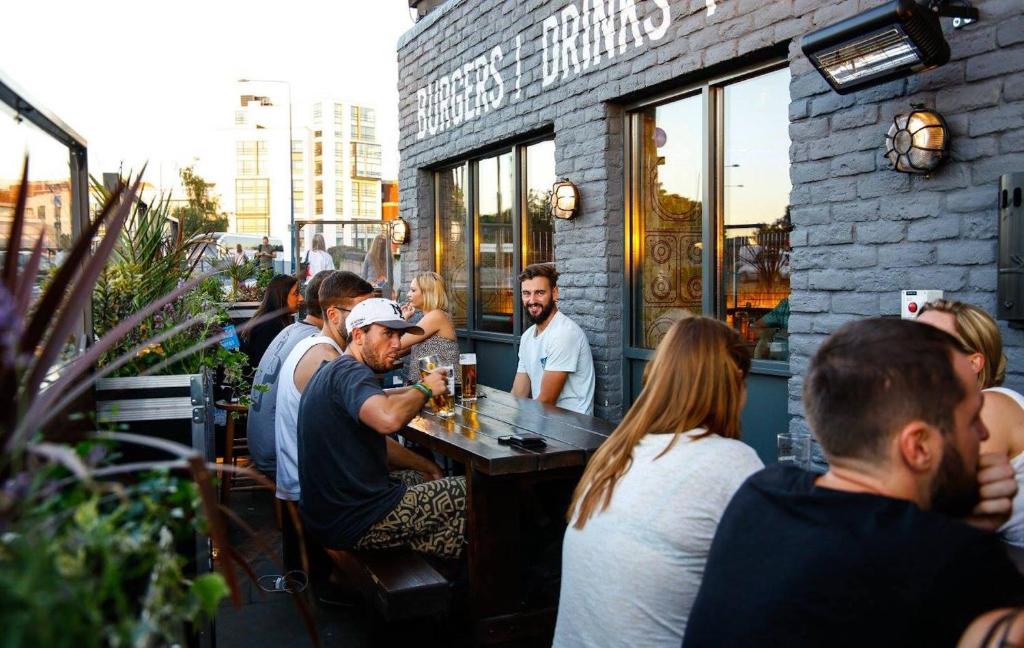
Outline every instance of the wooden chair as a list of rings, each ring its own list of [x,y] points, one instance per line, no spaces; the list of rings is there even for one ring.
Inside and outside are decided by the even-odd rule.
[[[217,408],[227,411],[227,420],[225,428],[223,465],[237,467],[241,459],[243,465],[248,464],[248,452],[247,437],[244,433],[246,427],[240,426],[243,433],[240,437],[236,436],[236,417],[247,414],[249,408],[241,404],[218,400],[215,404]],[[231,490],[251,490],[258,487],[254,481],[239,477],[234,473],[224,473],[221,478],[221,502],[226,505]]]

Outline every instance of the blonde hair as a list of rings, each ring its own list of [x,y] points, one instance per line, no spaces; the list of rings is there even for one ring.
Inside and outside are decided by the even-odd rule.
[[[1000,385],[1005,381],[1007,360],[1002,348],[1001,334],[996,322],[987,312],[973,305],[953,300],[939,299],[925,304],[918,315],[931,311],[936,311],[951,314],[954,319],[954,328],[963,345],[972,353],[979,353],[984,357],[985,361],[978,378],[981,388],[987,388]]]
[[[325,241],[323,236],[320,232],[314,235],[312,242],[312,249],[317,250],[326,251]]]
[[[448,311],[449,303],[443,278],[436,272],[429,271],[417,274],[413,280],[417,282],[419,289],[422,293],[423,297],[423,311],[424,313],[436,310]]]
[[[682,433],[697,428],[706,428],[694,439],[713,434],[732,439],[740,437],[740,411],[743,394],[743,384],[750,367],[750,352],[737,333],[720,321],[688,314],[673,324],[661,342],[645,371],[642,391],[622,421],[591,459],[574,493],[567,515],[570,524],[575,516],[575,528],[582,529],[589,518],[609,507],[617,481],[631,468],[633,449],[647,433],[670,433],[676,435],[659,457],[671,449]]]

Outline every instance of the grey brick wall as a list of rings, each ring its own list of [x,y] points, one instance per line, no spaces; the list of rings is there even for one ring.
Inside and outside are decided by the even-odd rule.
[[[793,241],[790,408],[793,428],[803,428],[799,396],[807,360],[827,334],[849,319],[898,312],[901,288],[937,288],[990,310],[994,309],[996,225],[995,192],[1000,173],[1024,169],[1024,4],[1019,0],[975,0],[983,20],[958,32],[946,27],[954,59],[943,68],[843,97],[831,92],[800,51],[799,36],[883,2],[878,0],[720,0],[709,17],[705,0],[668,0],[673,19],[665,37],[607,60],[543,88],[539,38],[542,20],[579,0],[451,0],[412,28],[398,43],[400,114],[400,211],[413,229],[409,267],[427,269],[433,265],[433,216],[431,175],[426,168],[500,142],[547,129],[555,130],[556,174],[572,178],[582,190],[582,212],[575,221],[556,223],[556,263],[564,275],[560,307],[583,327],[592,346],[598,375],[596,414],[616,420],[622,412],[623,201],[623,99],[670,86],[673,80],[699,78],[703,69],[787,43],[792,82],[790,114]],[[505,97],[498,109],[433,135],[417,138],[417,90],[478,56],[485,55],[500,45]],[[909,109],[914,102],[942,111],[952,130],[953,160],[931,179],[892,172],[882,155],[883,135],[894,114]],[[1024,336],[1004,328],[1011,370],[1010,387],[1024,387]],[[660,11],[652,0],[636,0],[637,16],[659,21]],[[522,36],[520,95],[515,95],[516,36]]]

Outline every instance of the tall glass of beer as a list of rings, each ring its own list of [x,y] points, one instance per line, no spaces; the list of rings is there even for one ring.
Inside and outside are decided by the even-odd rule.
[[[459,359],[463,401],[475,401],[477,397],[477,365],[475,352],[474,353],[461,354]]]
[[[439,367],[441,361],[439,356],[435,354],[419,358],[417,362],[421,377],[421,379],[425,379],[429,373],[435,370]],[[436,412],[436,398],[432,398],[427,402],[426,407],[430,410]]]
[[[447,381],[447,393],[435,396],[434,399],[434,412],[439,416],[447,418],[455,416],[455,381],[454,366],[441,364],[437,369],[446,371]]]

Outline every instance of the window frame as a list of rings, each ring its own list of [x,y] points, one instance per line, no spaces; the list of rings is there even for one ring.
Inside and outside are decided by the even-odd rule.
[[[726,255],[724,247],[724,153],[725,131],[724,96],[725,86],[790,67],[787,59],[773,59],[684,85],[662,94],[624,106],[624,247],[623,344],[624,359],[650,360],[656,350],[640,347],[636,342],[636,315],[642,293],[637,270],[642,267],[641,212],[638,193],[634,190],[641,177],[641,130],[638,126],[641,111],[693,96],[700,96],[702,117],[701,168],[702,215],[701,220],[703,253],[701,262],[703,314],[724,321],[725,287],[722,277]],[[791,375],[789,360],[752,359],[751,373],[787,377]],[[629,385],[628,362],[624,366],[624,379]]]
[[[433,228],[435,240],[433,258],[433,270],[441,274],[441,248],[437,244],[437,238],[441,232],[440,173],[466,165],[466,222],[462,223],[463,231],[472,234],[464,237],[466,265],[467,296],[466,303],[466,327],[456,327],[457,336],[471,339],[504,342],[518,342],[524,329],[519,293],[513,289],[513,325],[511,333],[489,331],[479,328],[477,308],[477,272],[480,261],[480,226],[477,190],[478,166],[481,160],[495,157],[511,152],[513,171],[512,185],[513,263],[513,278],[517,277],[522,270],[523,259],[528,258],[526,247],[528,242],[524,236],[528,223],[526,187],[526,149],[535,144],[546,141],[555,142],[555,136],[550,131],[511,143],[494,147],[430,168],[433,197]]]

